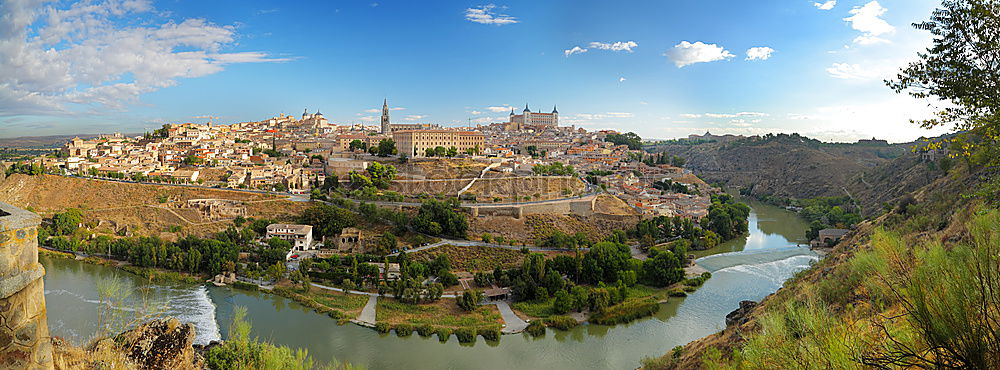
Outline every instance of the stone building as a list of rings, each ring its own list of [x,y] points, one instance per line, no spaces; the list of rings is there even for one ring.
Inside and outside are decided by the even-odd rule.
[[[306,250],[314,248],[313,244],[312,225],[284,224],[272,224],[267,226],[265,239],[277,238],[288,241],[292,244],[294,250]]]
[[[404,154],[415,157],[420,156],[425,156],[426,149],[433,149],[437,147],[442,147],[446,148],[455,147],[460,153],[468,149],[480,149],[484,147],[485,138],[482,133],[471,131],[443,130],[409,130],[405,131],[393,132],[393,138],[400,154]]]
[[[11,369],[53,369],[52,347],[48,329],[44,295],[43,278],[45,271],[37,257],[37,230],[41,220],[38,215],[0,202],[0,368]]]
[[[340,235],[337,240],[336,245],[337,253],[354,253],[363,252],[362,243],[362,231],[356,228],[348,227],[342,230]]]
[[[555,105],[551,113],[532,112],[527,104],[520,115],[515,115],[512,108],[506,128],[511,131],[517,131],[532,128],[554,128],[558,126],[558,112]]]

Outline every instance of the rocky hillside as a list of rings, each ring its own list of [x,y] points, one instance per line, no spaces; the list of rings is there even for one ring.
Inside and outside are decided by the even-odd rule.
[[[785,283],[784,287],[758,304],[742,305],[727,318],[728,327],[718,333],[677,348],[660,358],[645,360],[646,368],[878,368],[921,367],[995,368],[1000,362],[996,322],[1000,317],[995,305],[998,299],[1000,263],[995,257],[1000,248],[1000,212],[979,200],[962,197],[978,187],[979,178],[997,175],[961,166],[907,194],[907,200],[895,205],[892,211],[860,225],[814,266]],[[899,173],[923,178],[917,165]],[[886,185],[886,193],[903,192],[902,188]]]
[[[906,144],[884,145],[868,144],[836,144],[824,143],[797,135],[770,135],[759,138],[747,138],[725,142],[713,142],[696,145],[673,145],[657,146],[654,150],[680,156],[688,159],[685,167],[691,169],[708,183],[720,183],[732,188],[751,188],[753,193],[795,198],[808,198],[822,196],[844,196],[844,187],[859,173],[883,164],[907,151]]]
[[[771,196],[802,199],[806,198],[850,195],[863,209],[863,214],[872,215],[881,210],[883,204],[896,202],[900,197],[921,187],[941,176],[942,172],[921,161],[919,155],[911,151],[915,143],[893,144],[889,145],[868,143],[843,144],[839,143],[826,143],[793,134],[748,138],[726,142],[713,142],[696,145],[662,145],[650,148],[654,151],[670,153],[687,159],[686,167],[710,183],[719,183],[731,189],[742,189],[756,196]]]

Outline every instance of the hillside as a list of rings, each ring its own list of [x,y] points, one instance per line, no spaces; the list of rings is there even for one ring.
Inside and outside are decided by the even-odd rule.
[[[86,222],[96,230],[112,233],[135,235],[158,235],[170,239],[177,233],[166,231],[177,225],[186,234],[204,235],[222,230],[229,224],[229,220],[215,220],[207,218],[201,212],[184,206],[186,201],[192,199],[225,199],[239,201],[246,209],[248,217],[287,218],[297,214],[309,204],[305,202],[292,202],[272,195],[203,188],[137,184],[65,177],[52,175],[33,176],[14,174],[0,181],[0,201],[33,211],[45,217],[72,208],[81,210]]]
[[[867,143],[846,144],[822,142],[793,134],[789,135],[770,135],[759,138],[747,138],[725,142],[712,142],[695,145],[658,145],[647,149],[684,157],[687,161],[685,166],[709,183],[719,183],[730,189],[745,191],[754,196],[772,196],[798,199],[849,195],[857,201],[867,216],[878,212],[884,203],[891,203],[903,195],[929,183],[941,175],[920,161],[919,155],[912,152],[913,143],[883,145]]]
[[[844,196],[843,187],[851,181],[855,175],[888,162],[893,158],[901,155],[909,149],[905,144],[883,145],[851,144],[829,144],[796,135],[769,135],[761,138],[747,138],[725,142],[712,142],[695,145],[665,145],[653,147],[656,152],[665,152],[683,157],[687,160],[685,167],[692,170],[708,183],[721,183],[730,188],[751,188],[753,193],[795,198],[808,198],[822,196]]]
[[[645,361],[646,368],[789,368],[944,367],[995,368],[1000,362],[997,331],[1000,265],[995,256],[1000,249],[1000,211],[960,196],[975,188],[976,179],[997,174],[971,171],[963,165],[911,193],[912,198],[880,217],[862,224],[816,265],[798,274],[760,304],[735,316],[737,322],[718,333],[677,348],[660,358]]]

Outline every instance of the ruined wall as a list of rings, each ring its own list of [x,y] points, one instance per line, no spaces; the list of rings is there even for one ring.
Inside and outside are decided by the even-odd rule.
[[[45,272],[37,257],[37,229],[41,221],[39,215],[0,202],[0,368],[23,369],[53,369],[51,341],[48,330],[42,278]]]

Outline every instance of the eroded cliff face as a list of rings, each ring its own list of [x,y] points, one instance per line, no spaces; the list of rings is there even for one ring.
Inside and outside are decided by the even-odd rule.
[[[41,221],[39,215],[0,202],[0,368],[39,369],[53,369],[51,342],[49,336],[45,306],[43,280],[44,270],[37,257],[37,229]]]

